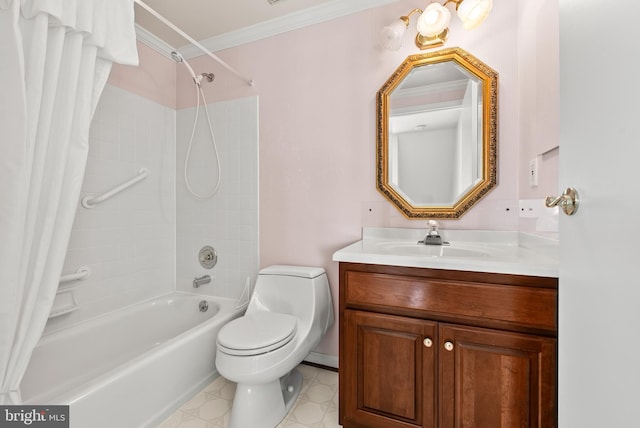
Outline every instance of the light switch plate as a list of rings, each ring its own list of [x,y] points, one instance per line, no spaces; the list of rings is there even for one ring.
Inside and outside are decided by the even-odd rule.
[[[534,187],[538,186],[538,157],[535,157],[529,161],[528,178],[530,187]]]

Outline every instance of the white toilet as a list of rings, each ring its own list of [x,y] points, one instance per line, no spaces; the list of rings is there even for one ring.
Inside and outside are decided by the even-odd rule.
[[[317,345],[334,321],[333,306],[328,281],[324,269],[315,267],[287,266],[278,265],[268,267],[260,271],[245,315],[230,322],[220,329],[217,339],[216,368],[220,374],[237,385],[228,428],[274,428],[286,415],[300,392],[302,376],[295,368]]]

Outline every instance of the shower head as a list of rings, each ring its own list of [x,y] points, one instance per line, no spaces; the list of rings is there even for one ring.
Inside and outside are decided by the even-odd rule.
[[[198,83],[198,80],[193,69],[180,53],[176,51],[172,51],[171,54],[172,59],[178,63],[180,63],[184,64],[190,73],[191,76],[194,81],[194,82]]]

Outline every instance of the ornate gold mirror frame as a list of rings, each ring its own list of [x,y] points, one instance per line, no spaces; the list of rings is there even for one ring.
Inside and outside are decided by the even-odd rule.
[[[497,183],[497,167],[496,163],[497,143],[497,112],[498,104],[497,95],[498,73],[472,55],[459,48],[451,48],[438,51],[409,56],[396,70],[377,93],[377,189],[408,218],[459,218],[493,188]],[[471,130],[477,135],[477,154],[476,179],[449,203],[439,203],[415,202],[390,179],[390,115],[392,111],[391,97],[394,92],[414,70],[427,73],[429,69],[420,68],[448,62],[453,62],[462,74],[466,74],[477,88],[477,114],[481,128]],[[420,159],[425,168],[429,168],[438,159]],[[437,180],[423,183],[425,188],[439,186]],[[429,85],[418,89],[428,90]]]

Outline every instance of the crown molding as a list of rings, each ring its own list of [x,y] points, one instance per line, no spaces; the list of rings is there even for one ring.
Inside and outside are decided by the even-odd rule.
[[[212,52],[245,44],[315,24],[327,21],[358,12],[396,2],[399,0],[334,0],[309,8],[254,25],[199,41],[205,47]],[[202,55],[201,50],[191,44],[179,48],[179,52],[187,59]]]
[[[199,41],[205,47],[212,52],[248,43],[340,17],[399,1],[397,0],[333,0],[322,4],[254,25]],[[188,59],[202,55],[202,51],[195,46],[188,44],[178,49],[168,44],[144,28],[135,24],[137,40],[170,59],[171,52],[178,50],[184,58]]]
[[[164,56],[171,59],[171,52],[177,50],[147,30],[135,23],[136,39],[142,43],[153,49]]]

